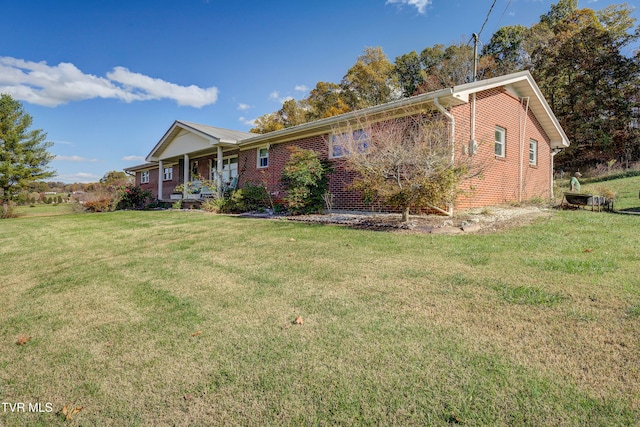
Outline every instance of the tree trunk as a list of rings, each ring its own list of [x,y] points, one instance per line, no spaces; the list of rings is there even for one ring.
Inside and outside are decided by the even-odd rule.
[[[3,218],[8,218],[9,207],[7,199],[3,199],[2,204],[2,214],[0,217],[0,218],[5,219]]]
[[[407,205],[406,207],[403,207],[402,214],[402,222],[408,222],[409,220],[409,213],[410,209]]]

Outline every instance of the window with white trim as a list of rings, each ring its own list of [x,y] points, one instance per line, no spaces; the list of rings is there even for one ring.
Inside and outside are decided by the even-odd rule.
[[[347,133],[335,134],[331,134],[331,144],[329,153],[331,158],[339,158],[348,155],[348,150],[347,145],[356,144],[358,151],[362,152],[367,150],[370,142],[370,138],[367,132],[361,129],[353,131],[351,137]]]
[[[169,181],[173,179],[173,167],[167,167],[163,168],[163,181]]]
[[[141,173],[141,184],[149,183],[150,181],[150,172],[148,171],[144,171],[142,172]]]
[[[222,173],[221,171],[222,182],[228,185],[234,178],[238,177],[238,156],[233,156],[235,157],[224,158],[222,162]]]
[[[533,139],[530,139],[529,144],[529,165],[533,166],[537,165],[538,145],[537,141]]]
[[[506,135],[506,129],[502,128],[503,127],[496,126],[495,131],[495,157],[505,157]]]
[[[265,168],[269,166],[269,148],[267,147],[262,147],[257,149],[257,167],[260,168]]]

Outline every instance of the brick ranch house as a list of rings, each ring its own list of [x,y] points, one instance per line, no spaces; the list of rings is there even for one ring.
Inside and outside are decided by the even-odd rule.
[[[217,181],[222,186],[232,184],[241,188],[247,183],[264,185],[276,199],[284,196],[279,180],[292,146],[315,150],[332,161],[335,171],[331,176],[330,191],[334,196],[333,209],[368,210],[359,194],[348,188],[354,177],[345,167],[340,148],[332,146],[332,132],[341,124],[362,116],[415,114],[428,111],[442,114],[449,123],[449,135],[453,156],[471,156],[483,163],[483,175],[461,184],[466,188],[473,188],[455,200],[456,210],[524,201],[534,198],[548,199],[553,197],[553,157],[560,150],[569,146],[569,140],[529,72],[525,71],[444,89],[264,134],[254,134],[176,120],[145,159],[147,163],[125,169],[128,173],[135,174],[135,184],[150,191],[160,201],[199,199],[203,194],[174,193],[176,187],[198,176]]]

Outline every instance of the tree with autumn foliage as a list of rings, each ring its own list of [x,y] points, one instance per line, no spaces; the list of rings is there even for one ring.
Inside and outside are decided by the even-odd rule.
[[[454,159],[452,145],[450,141],[448,122],[438,115],[415,112],[407,112],[399,117],[392,116],[375,118],[363,115],[352,121],[336,126],[332,134],[332,146],[338,145],[344,157],[347,168],[357,174],[352,187],[362,192],[365,200],[380,202],[385,205],[397,207],[402,213],[402,221],[407,222],[411,209],[430,208],[447,214],[456,197],[460,182],[468,170],[467,165]]]

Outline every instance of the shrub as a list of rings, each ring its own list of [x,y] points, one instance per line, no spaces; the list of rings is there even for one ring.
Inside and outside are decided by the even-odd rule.
[[[118,196],[119,196],[119,200],[117,204],[117,209],[143,209],[145,206],[147,201],[151,199],[153,194],[149,191],[133,185],[127,185],[120,190]]]
[[[292,214],[316,213],[324,211],[324,202],[323,195],[328,191],[329,175],[331,168],[328,162],[321,160],[315,151],[293,147],[291,156],[284,167],[282,175],[282,181],[287,191],[287,195],[285,200]]]
[[[85,201],[83,205],[86,212],[107,212],[113,210],[112,205],[113,199],[106,197],[90,201]]]
[[[214,213],[218,213],[223,212],[224,204],[226,203],[226,199],[222,198],[212,198],[206,200],[202,202],[201,207],[204,211]]]
[[[248,182],[241,191],[242,201],[244,205],[245,211],[251,211],[260,210],[265,208],[270,207],[270,198],[266,188],[261,185],[254,185]]]
[[[5,202],[7,201],[0,200],[0,219],[3,219],[14,218],[18,216],[16,212],[15,213],[14,203],[11,201]]]

